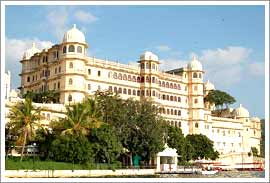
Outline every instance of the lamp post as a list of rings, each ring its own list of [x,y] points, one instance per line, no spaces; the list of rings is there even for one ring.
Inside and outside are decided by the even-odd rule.
[[[33,170],[35,170],[35,151],[36,143],[33,143],[32,149],[33,157]]]

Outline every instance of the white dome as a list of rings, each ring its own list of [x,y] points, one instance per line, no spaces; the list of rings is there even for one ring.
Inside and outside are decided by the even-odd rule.
[[[86,44],[85,43],[85,37],[83,33],[79,30],[76,28],[76,24],[74,24],[73,28],[67,31],[64,35],[63,39],[63,43],[70,42],[77,42]]]
[[[213,83],[212,85],[211,81],[210,83],[208,79],[207,83],[204,84],[204,88],[206,91],[215,90],[215,87]]]
[[[235,109],[233,112],[233,113],[236,117],[249,118],[249,112],[246,108],[242,107],[241,103],[240,106],[240,107]]]
[[[140,60],[149,60],[158,61],[158,56],[149,51],[147,51],[140,56]]]
[[[201,70],[199,71],[203,70],[202,65],[194,56],[193,59],[188,65],[188,69],[195,70]]]
[[[23,59],[29,59],[36,53],[40,52],[40,50],[35,47],[35,43],[32,43],[32,47],[30,49],[26,50],[24,54],[23,55]]]

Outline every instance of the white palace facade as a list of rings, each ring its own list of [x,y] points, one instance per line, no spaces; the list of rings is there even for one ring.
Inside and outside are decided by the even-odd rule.
[[[256,147],[259,151],[260,137],[261,139],[260,119],[250,117],[248,110],[241,106],[236,109],[232,109],[220,117],[215,117],[211,113],[215,106],[204,103],[204,98],[210,90],[215,89],[214,85],[208,81],[204,84],[204,71],[201,63],[195,57],[186,67],[164,72],[161,71],[158,56],[148,51],[140,55],[137,66],[121,64],[119,63],[87,56],[86,51],[88,47],[84,34],[74,26],[74,27],[66,32],[61,43],[55,45],[48,49],[40,50],[36,48],[35,43],[30,49],[25,52],[21,61],[22,65],[21,80],[21,89],[22,95],[28,91],[39,92],[47,90],[55,90],[60,92],[60,101],[62,107],[58,104],[45,104],[44,114],[48,120],[51,119],[63,109],[65,104],[73,103],[82,101],[86,96],[93,95],[96,90],[109,90],[119,94],[123,99],[132,98],[139,100],[144,97],[151,98],[159,107],[160,113],[170,124],[181,128],[184,135],[191,134],[203,134],[209,137],[214,143],[215,150],[216,148],[225,159],[229,154],[231,159],[235,153],[236,158],[251,151],[251,147]]]

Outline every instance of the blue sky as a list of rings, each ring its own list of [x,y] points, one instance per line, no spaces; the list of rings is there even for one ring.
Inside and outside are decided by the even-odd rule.
[[[233,107],[241,104],[248,109],[252,115],[264,117],[264,39],[264,6],[7,6],[6,11],[6,70],[12,71],[12,88],[20,86],[20,79],[18,75],[21,69],[19,61],[25,49],[31,47],[31,42],[35,41],[40,49],[62,41],[63,34],[75,24],[84,32],[89,45],[88,55],[121,62],[134,64],[138,59],[140,54],[148,49],[158,55],[162,63],[162,69],[165,70],[185,66],[190,60],[192,55],[196,55],[202,63],[205,70],[205,80],[209,79],[218,89],[226,91],[236,98],[237,102]]]

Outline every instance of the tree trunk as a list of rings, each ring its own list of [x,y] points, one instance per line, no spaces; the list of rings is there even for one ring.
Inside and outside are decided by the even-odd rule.
[[[27,132],[25,132],[23,141],[23,145],[21,153],[21,157],[20,161],[22,161],[23,157],[24,150],[26,142]]]
[[[130,156],[130,166],[133,167],[132,154],[131,152],[129,156]]]

